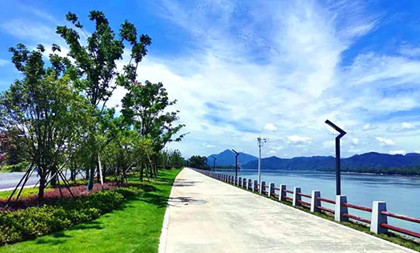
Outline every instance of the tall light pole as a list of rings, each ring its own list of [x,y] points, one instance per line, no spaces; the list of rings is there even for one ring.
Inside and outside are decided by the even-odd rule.
[[[325,122],[327,124],[338,132],[340,133],[335,139],[336,162],[336,195],[341,195],[341,169],[340,150],[340,140],[346,133],[346,132],[333,123],[327,119]]]
[[[236,154],[235,157],[235,177],[239,176],[238,175],[238,159],[239,153],[233,149],[231,150]]]
[[[260,186],[261,184],[261,149],[264,145],[268,139],[259,137],[257,138],[259,150],[258,168],[258,182]]]
[[[215,167],[216,161],[217,158],[213,156],[211,156],[213,159],[213,171],[215,171]]]

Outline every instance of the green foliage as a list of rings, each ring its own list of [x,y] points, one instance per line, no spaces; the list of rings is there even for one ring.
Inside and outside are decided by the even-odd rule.
[[[51,66],[45,67],[43,56],[45,49],[39,44],[36,50],[30,51],[23,44],[19,44],[14,48],[9,48],[13,55],[12,60],[16,68],[23,76],[22,80],[17,80],[10,88],[2,93],[0,97],[0,129],[4,132],[12,133],[13,143],[19,143],[20,147],[28,156],[30,163],[37,167],[40,178],[39,197],[43,198],[43,191],[45,187],[47,174],[52,173],[64,162],[71,147],[67,145],[74,139],[80,139],[83,132],[83,124],[88,123],[89,109],[85,100],[73,87],[69,75],[64,72],[65,66],[70,62],[54,54],[50,55]]]
[[[75,181],[75,176],[83,167],[89,180],[88,189],[92,188],[96,170],[103,168],[105,173],[118,175],[122,179],[126,178],[126,172],[135,167],[141,168],[141,179],[145,166],[148,176],[156,176],[159,154],[168,142],[181,140],[184,135],[178,133],[185,125],[176,124],[178,111],[169,112],[167,108],[176,102],[169,100],[167,91],[161,83],[153,84],[147,80],[143,86],[136,81],[138,65],[147,53],[147,48],[151,43],[150,37],[139,33],[132,23],[125,21],[115,33],[104,13],[97,11],[90,11],[89,18],[94,24],[93,31],[85,31],[76,14],[70,12],[65,16],[70,26],[58,26],[56,32],[63,38],[69,49],[68,54],[64,57],[58,54],[62,49],[54,43],[51,48],[52,53],[46,58],[44,45],[38,45],[35,50],[29,50],[21,43],[10,49],[15,67],[22,75],[22,79],[17,81],[0,96],[0,137],[8,138],[12,132],[10,145],[0,146],[0,163],[4,159],[3,153],[9,155],[18,150],[24,152],[16,156],[37,168],[40,177],[39,198],[42,199],[47,177],[55,174],[62,168],[71,169],[71,179]],[[113,92],[119,85],[129,91],[123,101],[123,114],[117,117],[115,109],[106,106]],[[126,51],[130,52],[130,60],[119,70],[116,65]],[[180,154],[163,166],[181,167],[182,159]],[[57,180],[54,176],[51,185]],[[81,39],[86,38],[86,42]]]
[[[182,156],[181,152],[178,150],[165,150],[159,153],[159,163],[160,167],[163,167],[168,169],[172,168],[176,168],[178,169],[183,167],[185,162],[184,158]]]
[[[123,106],[122,112],[127,121],[133,124],[142,136],[151,138],[154,149],[157,152],[163,149],[166,143],[173,141],[181,141],[184,135],[181,135],[175,138],[175,135],[185,126],[181,124],[175,126],[174,124],[178,119],[177,115],[179,111],[168,112],[167,107],[174,105],[177,100],[171,101],[169,99],[168,94],[162,83],[154,84],[148,81],[143,84],[139,83],[128,88],[129,91],[122,100]]]
[[[17,134],[19,134],[19,129],[12,127],[8,129],[3,129],[0,133],[0,152],[1,156],[0,158],[2,164],[15,165],[24,162],[27,157],[27,153],[25,153],[25,149],[22,147],[22,143],[19,142],[13,137]]]
[[[111,211],[121,206],[124,201],[128,199],[132,199],[142,191],[132,187],[124,187],[109,191],[104,191],[74,200],[70,199],[61,201],[53,205],[45,205],[38,207],[32,207],[25,209],[12,212],[0,212],[0,239],[0,245],[3,244],[32,239],[39,236],[74,226],[76,224],[92,220],[103,214]]]
[[[207,157],[203,156],[199,156],[198,155],[194,156],[191,156],[188,162],[188,165],[193,168],[202,169],[207,169],[210,167],[207,164]]]
[[[10,165],[3,165],[0,170],[0,172],[22,172],[26,170],[29,164],[28,162],[23,162],[19,163]]]
[[[116,129],[113,120],[114,110],[106,110],[106,104],[118,85],[128,87],[135,81],[137,75],[136,71],[139,63],[147,53],[146,47],[151,44],[151,39],[145,34],[137,35],[137,30],[132,23],[126,21],[121,25],[118,36],[115,34],[103,12],[93,10],[89,13],[89,19],[95,23],[95,30],[89,33],[85,32],[76,14],[70,12],[66,15],[66,19],[74,25],[76,29],[65,26],[58,26],[56,31],[66,42],[70,50],[68,57],[72,59],[74,63],[68,68],[76,88],[84,94],[89,102],[91,108],[95,111],[92,115],[93,121],[89,128],[86,140],[80,143],[81,147],[84,151],[78,153],[79,159],[82,155],[85,167],[90,169],[89,176],[89,190],[92,187],[95,167],[99,167],[100,153],[116,136],[115,131]],[[117,61],[122,59],[127,43],[131,49],[131,51],[129,63],[124,66],[122,72],[117,71]],[[79,31],[87,37],[87,43],[85,46],[80,40]],[[81,162],[76,157],[74,162]]]
[[[177,101],[170,101],[167,92],[162,83],[155,84],[147,81],[143,84],[139,83],[127,87],[128,92],[122,100],[123,106],[122,113],[126,121],[133,125],[135,130],[144,138],[150,139],[153,153],[149,155],[149,158],[152,162],[152,175],[157,173],[158,161],[158,155],[168,142],[176,141],[181,141],[186,134],[177,135],[184,126],[183,124],[176,124],[179,111],[168,111],[168,107],[174,105]]]

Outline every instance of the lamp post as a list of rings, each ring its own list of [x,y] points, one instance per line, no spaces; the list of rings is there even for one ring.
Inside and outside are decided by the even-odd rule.
[[[233,149],[231,150],[236,154],[235,157],[235,177],[239,176],[238,175],[238,159],[239,153]]]
[[[336,162],[336,195],[341,195],[341,169],[340,150],[340,140],[346,133],[346,132],[333,123],[327,119],[325,122],[327,124],[338,132],[340,133],[335,139]]]
[[[213,171],[215,171],[215,167],[216,161],[217,158],[213,156],[212,155],[213,161]]]
[[[265,144],[267,140],[268,139],[259,137],[257,138],[259,150],[258,168],[258,183],[260,186],[261,182],[261,149],[264,144],[264,142]]]

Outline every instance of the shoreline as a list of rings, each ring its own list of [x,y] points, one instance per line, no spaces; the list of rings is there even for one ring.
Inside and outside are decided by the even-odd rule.
[[[410,175],[394,173],[385,173],[365,172],[361,172],[345,171],[341,171],[341,174],[346,174],[365,175],[369,175],[388,176],[392,176],[413,177],[419,177],[420,179],[420,171],[419,174]],[[329,171],[321,170],[261,170],[261,172],[270,173],[279,173],[277,172],[283,173],[281,172],[290,173],[314,173],[319,172],[327,174],[334,174],[336,170],[327,170]],[[244,170],[238,169],[238,172],[250,172],[257,173],[257,170]],[[216,167],[216,171],[230,171],[234,172],[235,171],[234,167],[233,169],[217,169]]]

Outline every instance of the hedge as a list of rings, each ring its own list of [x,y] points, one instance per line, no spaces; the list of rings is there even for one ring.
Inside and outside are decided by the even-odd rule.
[[[15,211],[6,211],[0,212],[0,245],[8,244],[35,238],[39,236],[69,228],[77,224],[95,219],[101,215],[121,206],[123,202],[136,196],[141,190],[131,187],[122,187],[112,190],[102,191],[91,195],[74,199],[65,199],[57,202],[51,205],[45,205],[23,209]]]

